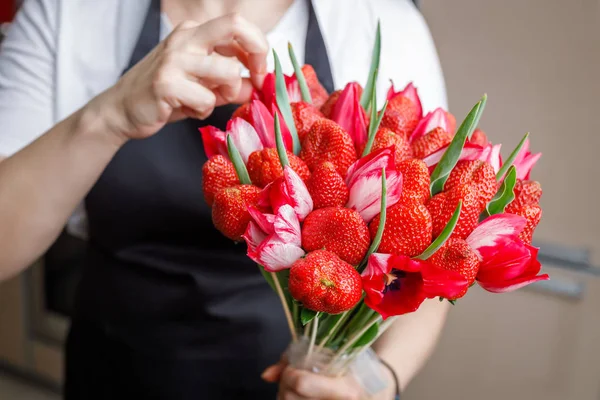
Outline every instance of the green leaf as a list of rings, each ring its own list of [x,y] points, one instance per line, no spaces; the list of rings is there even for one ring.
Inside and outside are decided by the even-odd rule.
[[[431,183],[430,190],[432,196],[442,191],[445,183],[453,169],[456,165],[466,141],[471,135],[478,124],[486,104],[487,98],[485,94],[482,99],[473,107],[459,128],[455,136],[431,175]]]
[[[376,106],[375,100],[373,104],[375,105],[371,110],[371,116],[369,128],[368,140],[362,155],[364,157],[369,154],[372,148],[375,138],[376,134],[378,130],[386,109],[388,104],[387,99],[382,108],[379,112],[377,118],[374,118]]]
[[[377,323],[375,323],[353,344],[352,348],[357,348],[368,345],[376,338],[379,330],[379,327]]]
[[[317,316],[318,312],[305,308],[302,308],[301,315],[301,322],[303,326],[304,326],[310,322]]]
[[[369,110],[369,105],[371,101],[373,91],[375,87],[377,78],[380,61],[381,45],[381,34],[380,21],[378,21],[374,45],[373,45],[371,64],[368,79],[360,100],[361,104],[365,110]]]
[[[288,50],[289,54],[295,73],[296,78],[298,82],[300,88],[302,99],[305,102],[312,104],[311,94],[301,68],[297,60],[292,44],[288,42]]]
[[[252,183],[248,174],[248,172],[239,152],[234,143],[230,135],[227,135],[227,148],[229,157],[233,164],[241,184],[250,184]]]
[[[297,132],[293,118],[285,81],[279,58],[275,50],[273,50],[275,65],[276,93],[276,102],[286,124],[291,134],[293,143],[293,154],[298,155],[300,151],[300,144]]]
[[[457,300],[449,300],[447,301],[453,305],[453,306],[456,305]]]
[[[516,183],[516,168],[513,166],[511,166],[508,171],[507,175],[498,191],[494,197],[487,205],[486,209],[488,215],[492,215],[499,214],[504,212],[507,205],[511,203],[515,199],[514,191],[514,187]]]
[[[385,168],[382,168],[382,189],[380,214],[380,218],[378,228],[376,234],[370,247],[361,265],[365,265],[370,255],[376,252],[381,242],[382,237],[385,226],[387,210],[387,184]]]
[[[440,248],[441,248],[451,235],[455,228],[459,219],[462,207],[462,201],[460,201],[455,210],[452,216],[445,227],[441,233],[431,245],[420,255],[414,258],[422,260],[426,260],[430,257]]]
[[[280,123],[278,113],[275,113],[275,117],[274,121],[275,131],[276,147],[279,158],[282,168],[289,166],[289,161],[283,140],[282,135]]]
[[[500,181],[507,171],[513,164],[518,154],[524,145],[526,141],[529,136],[529,133],[526,133],[522,139],[504,163],[498,172],[496,176],[497,181]]]
[[[275,285],[274,283],[272,274],[266,271],[263,266],[259,265],[258,266],[258,267],[261,273],[273,291],[276,291]]]

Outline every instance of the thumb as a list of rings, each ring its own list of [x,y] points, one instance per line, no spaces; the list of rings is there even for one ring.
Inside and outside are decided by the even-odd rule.
[[[280,362],[271,366],[264,370],[262,374],[261,373],[261,378],[267,382],[272,383],[278,382],[280,380],[282,373],[285,368],[286,364],[284,362]]]

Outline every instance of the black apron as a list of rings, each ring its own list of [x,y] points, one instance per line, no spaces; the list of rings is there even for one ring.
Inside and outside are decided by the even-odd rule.
[[[246,244],[235,244],[220,234],[212,225],[210,209],[203,199],[201,170],[206,158],[198,128],[204,125],[212,125],[224,129],[236,106],[217,107],[206,121],[188,119],[167,125],[151,138],[128,142],[117,153],[86,198],[86,206],[89,222],[90,244],[77,297],[73,321],[67,344],[65,399],[202,399],[275,398],[276,387],[262,382],[259,375],[265,367],[277,361],[290,340],[281,306],[254,263],[246,257]],[[313,65],[322,84],[331,92],[333,84],[327,53],[313,8],[311,3],[306,43],[306,63]],[[161,17],[160,0],[152,0],[146,19],[128,68],[136,64],[159,43]]]

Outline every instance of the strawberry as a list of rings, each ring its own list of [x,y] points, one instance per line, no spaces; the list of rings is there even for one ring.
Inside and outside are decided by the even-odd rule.
[[[481,129],[476,129],[473,133],[470,139],[469,138],[470,143],[476,144],[482,146],[482,147],[486,147],[489,143],[487,136],[484,131],[480,130]]]
[[[469,183],[473,183],[477,186],[477,191],[479,195],[480,207],[483,210],[487,204],[493,197],[497,191],[498,185],[496,181],[495,172],[491,164],[478,160],[469,161],[464,160],[458,162],[455,167],[451,172],[449,177],[444,186],[446,191],[459,186]]]
[[[402,136],[396,134],[388,128],[382,127],[376,133],[371,151],[374,152],[389,147],[394,146],[395,150],[395,162],[398,163],[408,158],[412,157],[412,150],[407,140]],[[358,147],[358,155],[361,156],[364,150],[365,145]]]
[[[476,184],[470,183],[455,187],[449,191],[439,193],[429,200],[427,207],[431,215],[433,224],[433,238],[437,237],[444,229],[458,205],[459,201],[463,202],[459,220],[453,232],[452,236],[464,239],[474,230],[478,223],[479,216],[483,209],[480,204],[479,196]]]
[[[403,180],[402,187],[402,192],[400,202],[405,203],[412,199],[424,204],[429,197],[430,193],[430,175],[427,165],[420,159],[413,158],[397,163],[397,170],[402,173]]]
[[[419,138],[412,143],[413,152],[415,157],[422,159],[449,144],[452,140],[453,136],[442,128],[438,127],[429,132],[425,135]]]
[[[323,115],[317,108],[310,104],[305,102],[297,102],[295,103],[291,103],[292,114],[294,121],[298,134],[299,140],[302,141],[309,131],[313,123],[319,119],[324,117]]]
[[[348,202],[349,196],[349,190],[344,181],[341,175],[337,172],[334,164],[330,162],[324,162],[315,168],[311,176],[307,181],[307,188],[313,200],[313,206],[315,210],[326,207],[343,206]]]
[[[283,170],[278,155],[277,150],[273,148],[261,149],[250,154],[247,164],[247,169],[252,183],[262,188],[283,175]],[[289,152],[287,154],[291,168],[299,175],[302,180],[308,179],[310,175],[308,168],[304,162],[300,158]]]
[[[519,236],[522,242],[529,244],[531,244],[533,235],[536,227],[538,225],[542,215],[542,211],[541,207],[537,204],[529,204],[531,205],[526,205],[513,213],[524,217],[527,221],[525,227]]]
[[[236,241],[241,241],[243,235],[246,230],[251,217],[248,211],[248,206],[257,206],[257,204],[261,191],[258,187],[251,185],[239,185],[220,190],[215,196],[212,211],[212,219],[215,226],[221,233],[230,239]]]
[[[515,199],[506,207],[506,212],[511,213],[516,213],[524,207],[528,205],[537,205],[542,195],[542,189],[540,183],[535,181],[525,181],[519,179],[516,183],[514,190]]]
[[[378,251],[382,253],[401,255],[405,255],[411,257],[417,256],[423,252],[431,243],[432,239],[432,221],[431,216],[427,208],[422,204],[414,200],[410,200],[406,203],[398,203],[387,209],[386,221],[382,238]],[[371,238],[375,237],[379,225],[380,215],[377,215],[369,225]]]
[[[303,142],[300,156],[305,162],[310,170],[314,170],[319,164],[325,161],[330,161],[335,165],[338,172],[342,177],[345,177],[349,166],[357,160],[357,157],[353,142],[348,133],[333,121],[324,118],[315,122],[308,133]]]
[[[238,117],[243,119],[252,124],[252,117],[251,112],[250,103],[245,103],[240,106],[236,109],[232,115],[231,119],[238,118]]]
[[[466,279],[470,286],[475,281],[479,268],[480,262],[476,253],[470,247],[465,240],[458,238],[450,238],[443,246],[430,257],[428,261],[443,269],[457,272]],[[454,299],[462,297],[466,294],[468,287],[456,297]]]
[[[360,300],[362,296],[362,281],[360,275],[353,266],[343,261],[334,253],[323,250],[318,250],[310,253],[305,257],[298,260],[291,266],[288,284],[290,294],[305,307],[316,312],[324,312],[330,314],[337,314],[352,309]]]
[[[420,119],[419,110],[412,100],[403,96],[399,95],[394,97],[390,100],[386,109],[386,112],[389,116],[388,123],[395,119],[395,124],[398,130],[392,129],[394,132],[402,136],[408,137],[415,129]]]
[[[320,108],[320,110],[326,118],[330,118],[340,96],[342,92],[341,90],[337,90],[331,94],[325,102]]]
[[[407,121],[403,115],[395,111],[386,109],[386,110],[382,119],[380,127],[384,127],[389,129],[407,140],[410,135],[415,128],[410,121]]]
[[[302,72],[304,76],[311,95],[312,103],[316,108],[320,108],[328,99],[328,95],[327,91],[321,84],[316,73],[311,65],[306,64],[302,66]]]
[[[364,257],[370,245],[370,241],[369,230],[365,222],[357,211],[341,207],[328,207],[313,211],[305,218],[302,230],[302,247],[308,252],[320,249],[324,249],[333,252],[343,260],[353,265],[358,265]]]
[[[217,155],[212,157],[204,164],[202,169],[203,177],[202,181],[204,197],[208,205],[212,207],[216,193],[220,190],[229,187],[237,185],[240,183],[237,174],[233,165],[228,159],[221,155]]]

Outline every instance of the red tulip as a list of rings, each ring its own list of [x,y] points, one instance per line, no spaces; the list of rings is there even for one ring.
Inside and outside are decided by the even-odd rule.
[[[284,167],[283,176],[268,185],[264,188],[259,201],[259,205],[263,207],[272,209],[275,214],[278,212],[279,208],[285,205],[290,205],[301,222],[313,209],[313,202],[311,197],[305,184],[299,176],[290,166]]]
[[[530,174],[532,169],[540,158],[542,154],[540,153],[532,154],[529,150],[530,143],[528,138],[524,144],[514,161],[514,165],[516,169],[517,174],[517,178],[523,180],[529,180]]]
[[[331,119],[337,123],[349,134],[358,149],[367,142],[367,125],[365,112],[360,103],[360,87],[358,83],[353,82],[346,85],[339,97],[332,112]]]
[[[418,91],[411,81],[402,91],[396,92],[394,86],[393,81],[387,94],[387,99],[390,100],[398,96],[402,96],[407,98],[411,100],[415,104],[417,111],[417,115],[420,120],[422,117],[422,106],[418,92]]]
[[[415,129],[410,136],[409,141],[412,143],[418,139],[424,136],[436,128],[441,127],[445,132],[453,133],[453,124],[446,111],[441,108],[438,108],[432,112],[429,112],[418,124]]]
[[[201,133],[205,151],[207,158],[220,154],[228,158],[229,156],[227,149],[227,135],[230,135],[245,164],[250,154],[255,151],[263,149],[264,145],[261,140],[254,127],[244,119],[240,118],[236,118],[229,121],[226,133],[213,126],[206,126],[199,129]]]

